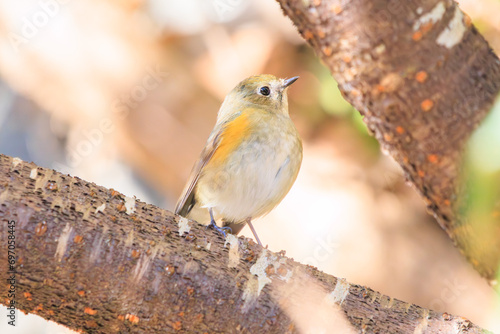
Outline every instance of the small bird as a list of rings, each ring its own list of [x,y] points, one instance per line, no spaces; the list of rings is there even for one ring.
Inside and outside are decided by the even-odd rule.
[[[258,243],[262,245],[250,220],[266,215],[281,202],[296,180],[302,160],[302,142],[288,112],[287,88],[299,78],[279,79],[272,75],[254,75],[240,82],[226,97],[219,110],[216,123],[198,160],[194,165],[187,183],[175,207],[175,213],[202,223],[207,222],[225,236],[226,229],[237,235],[247,223]],[[215,223],[221,219],[222,228]]]

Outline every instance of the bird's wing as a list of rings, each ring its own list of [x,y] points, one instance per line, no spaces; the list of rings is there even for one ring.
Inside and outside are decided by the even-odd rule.
[[[184,216],[188,214],[194,204],[195,200],[194,195],[194,189],[196,185],[201,174],[202,169],[211,159],[220,143],[223,126],[218,129],[214,129],[209,138],[206,145],[203,150],[200,157],[193,167],[191,172],[187,183],[176,205],[175,209],[175,213]]]
[[[227,155],[242,139],[244,134],[249,125],[248,117],[248,113],[236,112],[225,120],[220,126],[216,126],[210,135],[206,145],[202,152],[200,157],[193,168],[187,183],[175,207],[175,213],[184,216],[186,216],[195,204],[194,191],[203,169],[210,161],[218,149],[220,154]],[[223,137],[227,139],[222,144]],[[254,108],[248,108],[251,112]]]

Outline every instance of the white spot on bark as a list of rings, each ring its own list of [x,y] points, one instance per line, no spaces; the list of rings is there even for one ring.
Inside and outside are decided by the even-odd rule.
[[[36,179],[38,174],[37,168],[33,168],[30,173],[30,176],[28,176],[32,179]]]
[[[259,285],[258,281],[259,280],[252,276],[248,279],[243,292],[242,298],[245,302],[242,308],[242,313],[245,313],[250,310],[254,303],[257,299],[258,295],[258,291]]]
[[[344,301],[349,293],[350,284],[346,280],[342,278],[338,278],[334,289],[327,297],[328,301],[332,304],[338,304],[340,307]]]
[[[239,245],[238,239],[235,235],[231,234],[228,233],[226,237],[224,247],[229,243],[229,253],[228,266],[229,268],[233,268],[237,266],[239,262],[239,255],[238,251]]]
[[[0,195],[0,204],[5,202],[8,199],[9,195],[8,188],[4,190]]]
[[[210,250],[211,246],[211,242],[208,242],[206,246],[206,249],[209,250]]]
[[[270,258],[271,254],[268,258],[267,254],[268,252],[264,249],[261,255],[258,259],[256,263],[250,268],[250,273],[258,277],[258,284],[257,295],[261,295],[260,294],[265,285],[271,282],[271,279],[267,276],[266,272],[266,268],[273,262]]]
[[[73,230],[73,228],[67,223],[62,232],[58,240],[58,242],[55,254],[55,257],[60,263],[66,251],[68,242],[69,239]]]
[[[136,203],[136,199],[132,197],[125,197],[125,202],[126,214],[131,215],[129,214],[133,214],[136,210],[135,207]]]
[[[148,255],[142,254],[134,269],[133,275],[135,283],[136,282],[138,282],[142,278],[149,268],[150,267],[151,259]]]
[[[422,7],[418,7],[416,11],[418,15],[421,15],[423,12],[423,8]]]
[[[12,165],[14,168],[18,166],[16,165],[18,165],[23,162],[23,160],[17,157],[14,157],[12,161]]]
[[[95,213],[96,215],[99,212],[104,212],[105,207],[106,209],[106,205],[104,202],[103,204],[96,208]]]
[[[279,267],[286,264],[286,259],[282,258],[278,260],[278,256],[264,249],[255,264],[250,269],[250,273],[254,275],[247,281],[242,298],[245,302],[242,308],[243,313],[247,312],[252,306],[257,299],[265,285],[272,282],[271,278],[267,276],[266,269],[271,265],[275,268],[274,273],[278,279],[288,282],[292,275],[293,274],[291,270],[287,270],[286,274],[284,275],[279,274]]]
[[[381,44],[377,46],[376,45],[375,49],[374,49],[377,54],[381,54],[386,51],[386,47],[385,44]]]
[[[152,248],[150,256],[145,253],[142,254],[134,269],[133,276],[133,278],[135,282],[139,282],[149,269],[152,263],[158,254],[159,248],[157,245],[156,247]]]
[[[286,258],[281,258],[278,263],[276,267],[277,273],[280,279],[286,281],[284,282],[288,282],[290,278],[291,278],[293,273],[292,270],[287,270],[286,274],[283,276],[278,273],[281,272],[277,270],[280,266],[285,264],[286,262]]]
[[[185,233],[187,233],[190,231],[189,220],[183,217],[180,217],[178,224],[179,228],[179,236],[181,236]]]
[[[445,6],[443,2],[439,2],[430,12],[424,15],[423,15],[414,23],[413,28],[414,31],[417,31],[421,26],[430,22],[433,24],[441,20],[446,10]]]
[[[429,311],[430,310],[426,309],[421,320],[414,330],[414,334],[422,334],[426,332],[427,331],[425,331],[428,326],[428,319]]]
[[[133,244],[134,240],[134,232],[133,227],[129,232],[127,236],[127,239],[125,241],[125,245],[126,247],[130,247]]]
[[[101,234],[99,234],[99,233],[95,235],[91,250],[91,252],[89,256],[89,262],[92,263],[96,262],[98,258],[99,259],[102,248],[102,246],[104,239],[107,234],[108,229],[105,225]]]
[[[441,33],[438,37],[436,42],[440,45],[444,46],[448,48],[451,48],[457,44],[461,41],[467,29],[463,21],[463,14],[459,7],[456,5],[454,16],[445,29]]]
[[[28,222],[31,217],[35,212],[35,210],[29,207],[18,207],[17,210],[17,214],[19,221],[18,220],[19,226],[19,228],[23,228]],[[1,198],[1,194],[0,196]]]
[[[160,289],[160,285],[162,281],[162,275],[158,274],[160,273],[155,273],[155,277],[151,285],[153,287],[153,291],[156,295],[158,293]]]

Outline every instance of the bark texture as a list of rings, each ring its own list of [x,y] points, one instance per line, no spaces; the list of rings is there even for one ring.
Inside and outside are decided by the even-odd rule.
[[[0,241],[4,250],[0,255],[0,280],[1,302],[7,306],[12,298],[7,295],[10,285],[6,279],[15,276],[15,304],[17,308],[67,326],[72,329],[90,333],[171,333],[295,333],[313,328],[328,332],[433,333],[480,333],[484,331],[464,318],[435,312],[382,295],[368,288],[352,284],[297,263],[281,254],[268,251],[246,239],[229,236],[225,240],[213,230],[156,207],[86,181],[2,155],[0,161]],[[8,272],[7,244],[11,235],[15,235],[15,275]]]
[[[330,69],[344,96],[362,114],[367,125],[387,152],[401,165],[407,178],[423,196],[431,213],[453,241],[482,276],[494,283],[500,260],[500,217],[488,227],[468,221],[463,214],[467,201],[462,161],[465,144],[472,133],[487,114],[500,90],[500,61],[471,23],[470,18],[460,10],[453,0],[413,0],[409,1],[389,0],[278,0],[285,14],[290,17],[300,33]]]

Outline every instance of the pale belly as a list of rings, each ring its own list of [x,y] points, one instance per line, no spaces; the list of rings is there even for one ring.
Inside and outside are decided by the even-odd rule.
[[[202,174],[199,180],[196,194],[201,207],[212,208],[216,219],[222,218],[226,221],[235,222],[240,222],[248,218],[256,218],[266,214],[274,208],[284,197],[288,192],[296,179],[302,159],[302,150],[299,138],[294,130],[281,134],[266,134],[258,136],[252,141],[243,142],[233,154],[228,158],[228,162],[225,166],[208,169]]]

